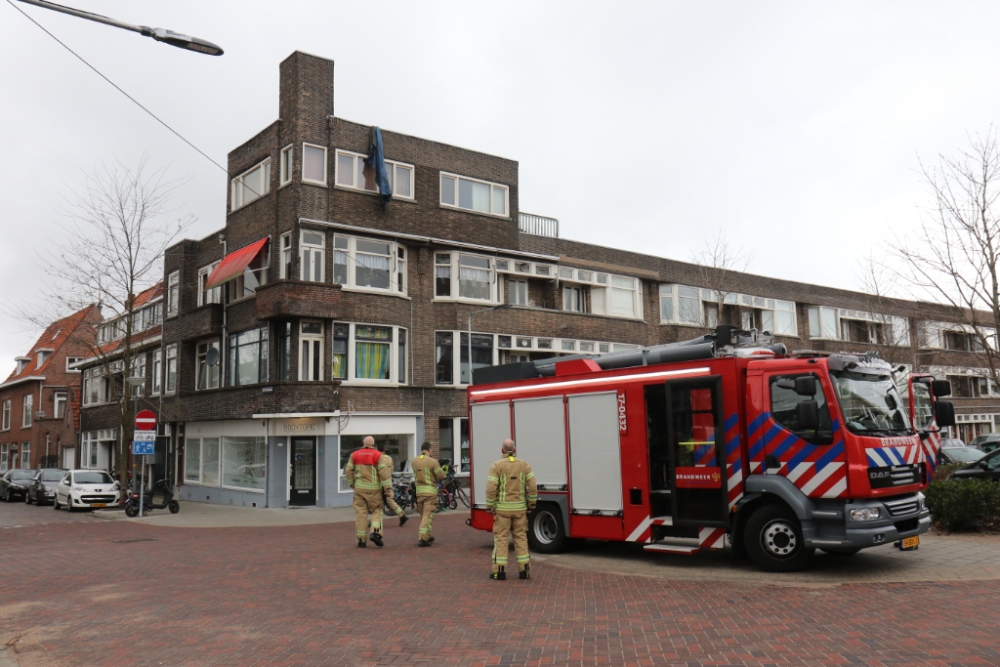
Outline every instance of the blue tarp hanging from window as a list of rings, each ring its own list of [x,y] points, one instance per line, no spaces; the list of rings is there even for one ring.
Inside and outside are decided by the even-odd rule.
[[[380,204],[383,211],[385,211],[388,203],[392,200],[392,191],[387,172],[383,152],[383,147],[381,133],[379,127],[373,126],[370,131],[369,148],[368,156],[365,161],[375,172],[376,182],[380,196]]]

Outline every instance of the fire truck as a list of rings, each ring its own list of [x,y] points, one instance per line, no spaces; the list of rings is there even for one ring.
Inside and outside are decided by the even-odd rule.
[[[553,554],[585,539],[636,542],[652,552],[686,554],[729,546],[767,571],[801,570],[818,547],[829,554],[850,555],[865,548],[892,544],[912,550],[932,523],[921,492],[929,482],[940,441],[940,429],[955,423],[949,383],[926,375],[901,376],[904,367],[894,368],[875,354],[790,352],[766,334],[724,326],[696,340],[598,357],[572,356],[476,369],[469,390],[472,527],[491,531],[493,518],[486,510],[486,476],[505,439],[514,439],[518,456],[531,463],[538,487],[538,504],[529,519],[529,542],[534,551]]]

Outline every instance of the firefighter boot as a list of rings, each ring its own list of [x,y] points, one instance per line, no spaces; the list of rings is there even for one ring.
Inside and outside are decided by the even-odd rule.
[[[506,580],[505,568],[501,566],[497,572],[491,572],[490,577],[491,580]]]
[[[418,547],[427,547],[431,546],[430,542],[422,539],[418,541]]]
[[[399,519],[399,525],[400,527],[404,526],[406,522],[407,522],[409,517],[404,514],[400,514]]]
[[[359,538],[357,543],[357,547],[360,548],[366,548],[366,541],[362,539]]]
[[[524,569],[519,572],[519,580],[525,580],[530,579],[530,568],[526,565]]]
[[[370,539],[379,547],[384,547],[383,543],[382,536],[377,532],[372,532]]]

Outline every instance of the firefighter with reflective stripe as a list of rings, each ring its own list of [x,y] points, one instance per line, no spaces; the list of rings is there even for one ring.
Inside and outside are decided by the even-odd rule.
[[[494,548],[492,556],[492,570],[490,578],[496,580],[505,580],[509,546],[509,536],[512,532],[520,579],[528,579],[530,575],[527,535],[527,515],[537,504],[536,480],[530,466],[526,461],[516,458],[515,442],[507,438],[502,445],[503,458],[491,465],[487,478],[486,500],[487,510],[494,516]]]
[[[381,533],[382,519],[383,493],[387,490],[391,493],[391,471],[382,460],[384,455],[375,448],[373,436],[365,436],[362,449],[353,452],[345,469],[345,475],[350,485],[354,490],[354,507],[356,514],[356,534],[359,547],[366,547],[368,534],[369,514],[371,514],[371,540],[379,547],[384,546]]]
[[[445,477],[445,473],[439,462],[430,456],[431,445],[428,441],[422,444],[422,452],[420,456],[412,460],[411,465],[414,475],[417,507],[421,517],[418,546],[423,547],[429,547],[434,540],[431,531],[432,523],[437,504],[438,488],[438,482]]]
[[[407,522],[408,518],[404,512],[394,500],[394,493],[391,484],[384,494],[384,502],[399,518],[401,527]],[[376,445],[376,449],[383,455],[380,464],[385,464],[390,472],[390,481],[391,475],[394,469],[394,463],[392,458],[384,452],[385,446],[384,442],[381,442]]]

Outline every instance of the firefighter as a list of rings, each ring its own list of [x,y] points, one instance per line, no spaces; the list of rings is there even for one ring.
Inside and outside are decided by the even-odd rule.
[[[368,533],[369,513],[371,513],[371,541],[380,547],[384,546],[381,533],[383,494],[387,489],[391,494],[391,478],[389,469],[382,460],[384,455],[374,447],[374,437],[365,436],[362,449],[353,452],[345,469],[345,474],[350,485],[354,490],[354,506],[356,514],[356,525],[357,547],[366,548]]]
[[[394,500],[394,493],[391,484],[384,493],[384,502],[399,518],[399,524],[401,528],[407,522],[408,518],[404,512]],[[376,449],[382,454],[380,465],[385,463],[390,473],[390,480],[394,467],[394,463],[391,457],[384,452],[385,448],[384,442],[381,442],[376,445]]]
[[[536,480],[530,466],[526,461],[515,458],[516,449],[513,440],[507,439],[502,443],[502,458],[491,465],[487,478],[486,500],[487,510],[494,518],[494,548],[492,556],[492,570],[490,578],[494,580],[505,580],[509,546],[509,536],[512,532],[520,579],[528,579],[530,575],[527,535],[527,514],[534,509],[537,502]]]
[[[430,442],[424,442],[421,448],[421,455],[412,461],[411,466],[413,470],[416,488],[416,502],[421,518],[418,547],[429,547],[434,540],[431,531],[432,522],[437,503],[438,488],[437,483],[445,477],[445,473],[438,461],[430,456],[431,446]]]

